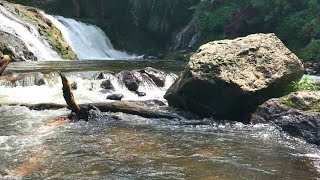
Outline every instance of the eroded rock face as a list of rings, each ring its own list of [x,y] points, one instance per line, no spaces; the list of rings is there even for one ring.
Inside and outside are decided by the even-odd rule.
[[[251,121],[252,124],[263,123],[268,123],[276,125],[282,128],[282,130],[293,136],[302,138],[306,140],[307,142],[315,144],[320,145],[320,91],[303,91],[301,92],[296,92],[284,97],[269,100],[260,106],[257,110],[252,116]]]
[[[214,116],[218,118],[226,118],[241,121],[248,121],[250,113],[254,111],[258,106],[270,98],[279,97],[283,95],[288,84],[294,80],[301,77],[303,72],[303,67],[301,62],[298,57],[294,54],[273,34],[255,34],[231,40],[213,41],[201,46],[197,52],[191,56],[190,60],[183,74],[172,86],[167,92],[165,96],[170,105],[191,111],[203,116]]]

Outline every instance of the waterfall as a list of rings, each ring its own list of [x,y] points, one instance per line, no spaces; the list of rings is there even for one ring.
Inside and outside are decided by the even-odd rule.
[[[61,16],[54,16],[43,14],[48,19],[60,30],[65,41],[70,45],[77,55],[80,60],[93,60],[93,59],[97,60],[120,59],[131,59],[136,58],[136,56],[130,55],[125,52],[115,50],[112,44],[109,39],[103,31],[98,27],[94,25],[86,24],[69,18],[65,18]]]
[[[2,6],[0,6],[0,21],[1,23],[0,28],[0,32],[4,32],[9,34],[19,39],[23,42],[30,52],[31,52],[40,60],[56,60],[60,59],[60,56],[55,51],[51,49],[50,45],[42,38],[38,31],[36,27],[30,23],[24,21],[16,17],[16,15],[11,12],[7,10]]]

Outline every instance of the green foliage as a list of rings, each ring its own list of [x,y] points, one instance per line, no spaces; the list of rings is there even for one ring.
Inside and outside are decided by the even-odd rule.
[[[319,84],[315,84],[314,81],[311,80],[309,75],[306,75],[304,78],[299,81],[295,82],[293,82],[293,86],[292,84],[294,90],[297,91],[309,90],[314,91],[318,91],[320,90],[320,86]]]
[[[191,8],[195,10],[194,16],[198,21],[198,26],[202,31],[203,33],[201,41],[199,45],[209,41],[227,38],[232,38],[240,36],[244,36],[253,33],[265,32],[266,33],[273,32],[295,53],[305,61],[320,61],[320,50],[319,46],[320,34],[320,0],[298,0],[294,1],[290,0],[231,0],[227,1],[219,0],[202,0],[198,5]]]
[[[313,39],[307,46],[302,49],[301,58],[303,58],[304,60],[311,61],[315,61],[316,63],[316,61],[320,62],[320,39],[315,40]]]

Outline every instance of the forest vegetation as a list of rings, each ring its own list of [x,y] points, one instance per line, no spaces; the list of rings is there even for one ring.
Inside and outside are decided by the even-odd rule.
[[[198,0],[126,0],[119,1],[111,0],[74,0],[70,1],[62,0],[32,0],[28,1],[18,0],[10,0],[21,4],[39,6],[50,13],[62,15],[68,17],[76,18],[89,23],[93,23],[101,27],[108,35],[117,48],[125,49],[134,52],[148,53],[165,52],[170,49],[176,35],[193,19],[195,19],[197,28],[201,33],[201,37],[193,49],[197,49],[200,45],[210,41],[228,38],[233,38],[259,32],[266,33],[273,32],[296,54],[305,61],[320,61],[320,0],[297,0],[293,1],[287,0]]]

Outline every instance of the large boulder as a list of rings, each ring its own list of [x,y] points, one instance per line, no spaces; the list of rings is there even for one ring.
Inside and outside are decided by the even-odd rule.
[[[315,144],[320,145],[320,91],[303,91],[299,92],[294,92],[287,96],[281,98],[277,98],[269,100],[260,106],[257,110],[252,116],[251,121],[252,124],[263,123],[267,123],[276,125],[282,128],[284,131],[293,136],[302,138],[311,143]]]
[[[226,118],[241,121],[248,121],[251,113],[261,104],[270,98],[279,97],[285,94],[288,84],[302,76],[303,72],[303,67],[301,62],[298,57],[294,54],[273,34],[255,34],[243,37],[232,40],[223,40],[210,42],[200,47],[198,51],[192,56],[185,70],[180,78],[170,87],[165,96],[168,101],[169,105],[192,111],[202,116],[214,116],[217,118]]]

